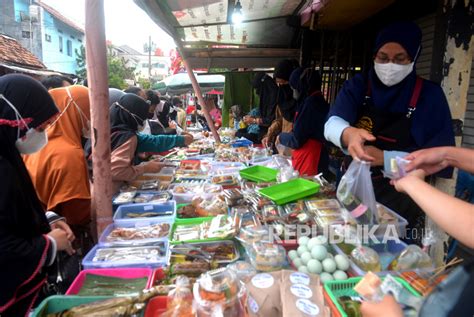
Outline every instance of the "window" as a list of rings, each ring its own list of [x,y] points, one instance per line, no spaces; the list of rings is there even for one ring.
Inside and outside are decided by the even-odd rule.
[[[51,35],[47,34],[45,34],[45,41],[50,42],[51,42]]]
[[[72,56],[72,42],[71,40],[67,40],[66,45],[67,43],[67,54],[68,56]]]
[[[59,36],[59,52],[61,52],[62,54],[63,50],[63,37],[61,36]]]
[[[22,31],[22,38],[32,38],[32,33],[28,31]]]
[[[24,11],[20,11],[20,19],[22,22],[29,21],[30,21],[30,17],[28,13]]]

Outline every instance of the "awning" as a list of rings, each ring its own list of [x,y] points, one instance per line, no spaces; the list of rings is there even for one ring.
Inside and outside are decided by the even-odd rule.
[[[62,74],[60,73],[48,70],[34,69],[27,68],[23,67],[10,65],[8,64],[0,63],[0,67],[4,67],[17,72],[32,74],[40,76],[60,75]]]
[[[172,36],[193,68],[240,68],[273,67],[283,58],[299,58],[298,48],[294,47],[299,25],[298,12],[309,4],[313,0],[240,0],[244,21],[238,25],[230,23],[235,1],[221,0],[189,0],[185,1],[167,0],[162,1],[150,0],[134,0],[163,30]]]

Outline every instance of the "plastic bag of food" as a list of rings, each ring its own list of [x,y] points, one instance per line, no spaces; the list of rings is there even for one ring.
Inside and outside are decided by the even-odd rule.
[[[195,316],[195,311],[193,307],[193,296],[190,283],[189,278],[185,276],[178,276],[176,279],[175,288],[169,292],[167,302],[167,311],[160,315],[166,317],[177,316],[184,317],[191,316]]]
[[[351,257],[354,263],[363,270],[367,272],[369,271],[376,272],[381,271],[381,267],[380,258],[377,252],[371,248],[364,246],[359,246],[354,248],[351,253]]]
[[[406,249],[401,252],[391,263],[389,267],[392,270],[396,271],[415,270],[413,269],[433,268],[433,263],[431,259],[428,254],[423,251],[419,246],[415,245],[409,245]]]
[[[202,217],[215,216],[225,214],[227,214],[228,208],[227,203],[226,205],[225,199],[222,195],[210,194],[202,194],[195,196],[192,200],[192,204],[196,209],[196,213],[198,217]]]
[[[337,189],[337,198],[351,214],[360,224],[371,224],[375,223],[376,201],[370,173],[370,163],[354,159],[346,172],[342,178]]]

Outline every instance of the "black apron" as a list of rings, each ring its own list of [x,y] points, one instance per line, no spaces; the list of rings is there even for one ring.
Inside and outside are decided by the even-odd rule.
[[[364,129],[373,134],[377,139],[373,142],[367,142],[366,145],[372,145],[381,150],[388,151],[406,151],[417,147],[411,133],[411,119],[412,113],[416,110],[416,106],[423,82],[421,78],[417,77],[415,87],[406,113],[390,113],[383,109],[376,108],[371,97],[370,82],[368,82],[368,89],[356,123],[355,127]],[[382,172],[383,167],[373,167],[371,170],[375,196],[377,201],[393,210],[408,221],[407,235],[404,239],[408,242],[420,244],[422,234],[424,227],[425,214],[418,206],[408,195],[397,192],[391,184],[389,179],[383,177]]]

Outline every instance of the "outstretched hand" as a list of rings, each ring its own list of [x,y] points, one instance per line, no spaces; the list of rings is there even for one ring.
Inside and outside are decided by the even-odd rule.
[[[449,166],[449,164],[446,158],[446,154],[448,147],[438,147],[436,148],[424,149],[417,151],[411,153],[404,158],[410,162],[406,167],[407,173],[416,169],[422,169],[426,175],[430,175],[438,172]]]
[[[348,127],[343,131],[342,136],[342,142],[347,148],[351,156],[355,159],[372,162],[377,159],[367,151],[364,146],[365,142],[370,141],[375,141],[376,138],[370,133],[366,130],[352,127]]]

